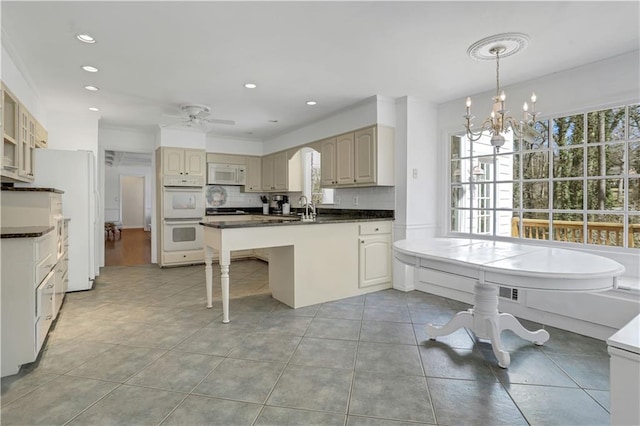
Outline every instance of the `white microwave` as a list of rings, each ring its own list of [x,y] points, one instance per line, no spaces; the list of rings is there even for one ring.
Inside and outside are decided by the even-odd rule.
[[[229,164],[213,163],[208,163],[207,178],[207,184],[214,185],[245,185],[246,173],[246,166]]]

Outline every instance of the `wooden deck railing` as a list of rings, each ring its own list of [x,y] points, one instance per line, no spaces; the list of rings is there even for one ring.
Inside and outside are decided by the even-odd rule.
[[[619,223],[597,222],[587,222],[587,243],[591,244],[623,247],[623,237],[624,229],[623,224]],[[553,221],[553,239],[556,241],[583,243],[584,222],[580,221],[559,221]],[[523,238],[549,240],[549,221],[537,219],[523,219]],[[630,224],[628,230],[628,247],[640,247],[640,224]],[[511,236],[520,237],[519,218],[513,217],[511,224]]]

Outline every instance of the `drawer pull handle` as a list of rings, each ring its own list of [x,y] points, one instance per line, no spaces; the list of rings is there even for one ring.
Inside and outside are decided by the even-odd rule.
[[[52,284],[49,284],[46,288],[46,289],[50,289],[54,287],[54,286],[53,282]]]
[[[375,228],[376,233],[378,230],[379,232],[379,228]]]
[[[45,317],[45,320],[49,320],[52,319],[52,315],[49,315]]]
[[[362,244],[364,244],[366,242],[362,240],[361,243]]]

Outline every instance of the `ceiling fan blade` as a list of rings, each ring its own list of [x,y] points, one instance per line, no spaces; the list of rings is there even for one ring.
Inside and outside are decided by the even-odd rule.
[[[235,121],[233,120],[217,119],[210,118],[206,119],[203,119],[201,120],[211,124],[216,124],[231,125],[235,125]]]

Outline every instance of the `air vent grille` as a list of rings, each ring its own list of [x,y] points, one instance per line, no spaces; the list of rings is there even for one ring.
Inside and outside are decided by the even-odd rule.
[[[515,301],[518,301],[518,289],[506,287],[500,287],[499,290],[499,295],[500,297]]]

